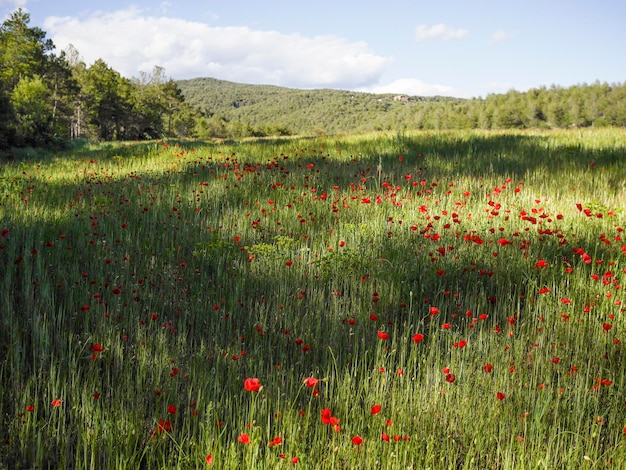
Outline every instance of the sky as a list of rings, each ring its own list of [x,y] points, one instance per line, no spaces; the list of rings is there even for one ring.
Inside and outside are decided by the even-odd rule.
[[[248,84],[267,84],[304,89],[323,88],[426,96],[441,95],[467,98],[554,85],[565,87],[595,82],[626,83],[626,0],[481,0],[382,0],[372,1],[310,0],[306,2],[291,0],[240,1],[236,0],[0,0],[0,18],[4,20],[19,7],[30,13],[30,26],[43,29],[54,43],[58,54],[72,44],[88,67],[98,58],[127,78],[137,78],[158,66],[163,67],[166,76],[175,80],[208,77]]]

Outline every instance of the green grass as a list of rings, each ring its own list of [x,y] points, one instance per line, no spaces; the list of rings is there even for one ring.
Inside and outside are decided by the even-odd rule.
[[[0,468],[204,468],[209,454],[215,468],[286,468],[295,465],[307,468],[618,468],[626,461],[623,281],[625,276],[626,131],[608,129],[547,132],[438,132],[266,140],[216,144],[194,142],[85,146],[40,160],[34,155],[0,168],[0,409]],[[264,387],[256,393],[244,390],[244,379],[255,377]],[[323,424],[323,409],[329,409],[339,423]],[[319,380],[314,390],[303,383],[308,376]],[[251,443],[238,442],[244,432]]]

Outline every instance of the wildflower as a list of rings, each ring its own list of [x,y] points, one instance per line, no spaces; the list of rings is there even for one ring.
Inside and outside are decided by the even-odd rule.
[[[374,415],[378,414],[381,410],[381,406],[380,404],[376,404],[371,407],[371,414]]]
[[[262,386],[258,378],[246,378],[244,381],[244,387],[246,391],[253,392],[257,392],[261,390]]]
[[[313,377],[309,377],[305,379],[304,383],[307,387],[312,388],[314,388],[318,383],[318,379],[317,379]]]
[[[53,407],[58,408],[56,407],[60,407],[63,401],[62,399],[54,399],[51,403]]]
[[[356,446],[358,446],[362,444],[363,442],[362,436],[356,435],[352,438],[352,443]]]
[[[283,440],[282,439],[280,436],[276,436],[269,444],[270,447],[276,446],[282,444]]]
[[[242,443],[246,445],[250,444],[250,438],[248,434],[244,433],[243,433],[238,436],[238,442]]]

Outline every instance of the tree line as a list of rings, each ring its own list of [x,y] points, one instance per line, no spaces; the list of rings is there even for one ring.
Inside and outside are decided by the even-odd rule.
[[[19,8],[0,27],[0,148],[32,146],[47,147],[62,146],[75,139],[100,140],[142,140],[172,137],[207,138],[237,138],[302,134],[306,135],[416,129],[457,129],[556,128],[602,126],[626,126],[626,84],[597,82],[565,88],[553,85],[520,92],[512,90],[504,94],[491,94],[484,98],[465,99],[442,97],[403,97],[339,90],[300,90],[274,86],[240,84],[207,78],[177,81],[167,78],[162,67],[157,66],[150,72],[131,79],[123,77],[100,58],[88,67],[72,45],[55,55],[55,45],[40,28],[29,26],[31,15]]]
[[[202,113],[199,121],[208,134],[231,138],[244,131],[274,136],[279,131],[298,134],[323,134],[418,129],[431,130],[454,129],[510,129],[537,128],[542,129],[611,126],[626,127],[626,85],[618,83],[611,84],[598,82],[573,86],[566,88],[555,85],[537,88],[524,92],[512,90],[502,94],[491,94],[483,98],[462,99],[438,96],[426,97],[363,93],[341,90],[300,90],[274,86],[237,84],[209,78],[199,78],[177,82],[188,102]]]
[[[78,52],[72,45],[57,55],[53,43],[39,27],[29,27],[30,14],[18,8],[0,27],[0,148],[28,146],[61,146],[73,139],[104,140],[130,140],[157,139],[169,136],[181,137],[194,136],[197,114],[185,101],[175,81],[166,78],[162,67],[155,67],[151,73],[141,73],[139,78],[127,79],[100,59],[88,66],[81,60]]]

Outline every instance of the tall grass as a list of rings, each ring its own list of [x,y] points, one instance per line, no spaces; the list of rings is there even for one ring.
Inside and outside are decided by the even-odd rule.
[[[216,144],[195,142],[87,146],[41,160],[32,157],[0,168],[0,359],[1,462],[9,468],[203,468],[273,468],[297,465],[314,468],[605,468],[626,463],[623,344],[625,327],[622,288],[625,272],[626,131],[602,130],[545,132],[437,132],[271,140]],[[245,378],[258,378],[263,387],[256,392],[244,389]]]

